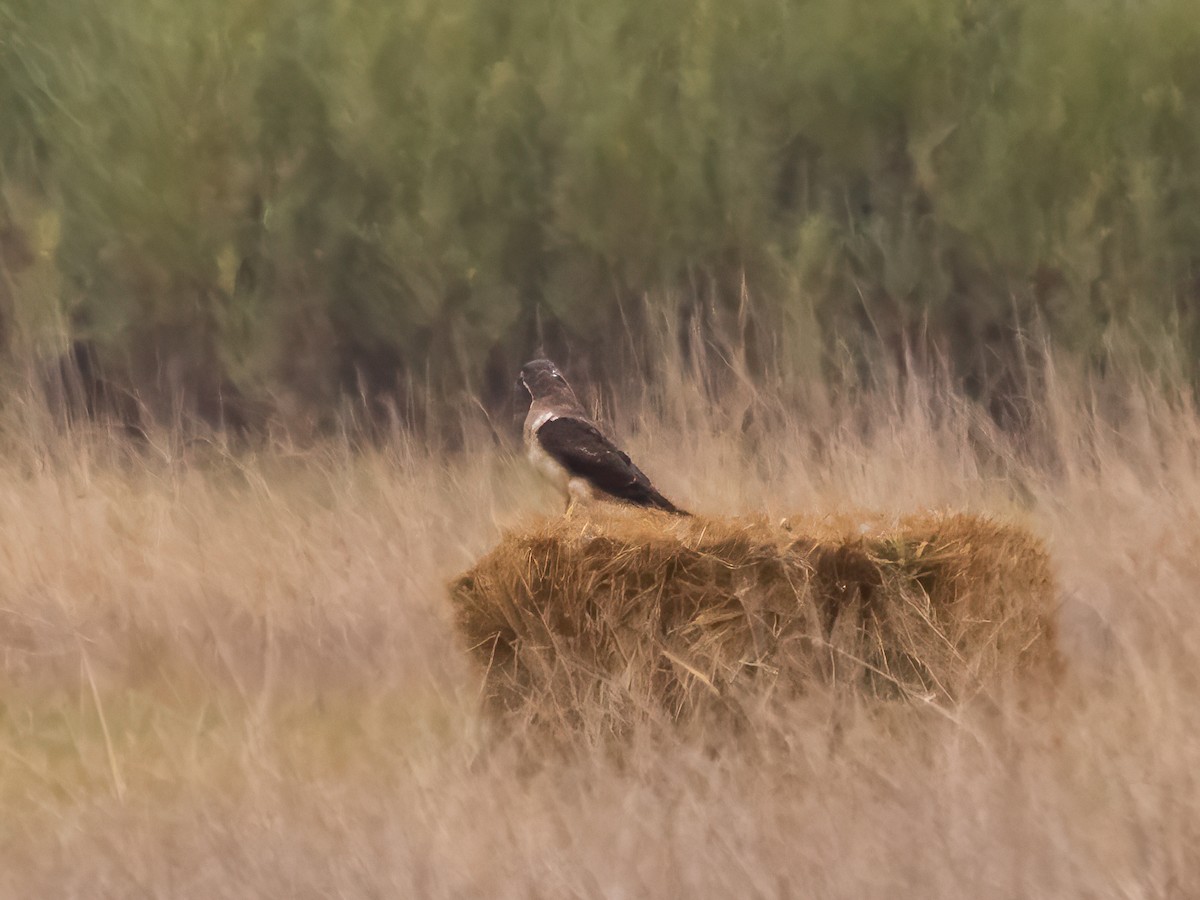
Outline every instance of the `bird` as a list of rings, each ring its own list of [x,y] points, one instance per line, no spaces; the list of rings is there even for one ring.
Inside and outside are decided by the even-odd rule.
[[[518,400],[529,404],[522,429],[528,457],[538,469],[566,493],[566,513],[571,513],[576,503],[594,500],[613,500],[678,515],[690,515],[663,496],[631,459],[608,438],[587,414],[572,389],[555,364],[548,359],[541,358],[525,363],[513,388]]]

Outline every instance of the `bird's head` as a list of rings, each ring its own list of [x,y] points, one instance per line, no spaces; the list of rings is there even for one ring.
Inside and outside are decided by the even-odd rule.
[[[516,383],[525,390],[533,400],[538,399],[563,388],[570,389],[561,373],[553,362],[545,358],[532,360],[523,366]]]
[[[578,402],[573,391],[557,367],[552,361],[542,358],[528,362],[522,368],[514,386],[518,409],[528,409],[529,405],[538,401],[547,401],[568,407],[578,407]]]

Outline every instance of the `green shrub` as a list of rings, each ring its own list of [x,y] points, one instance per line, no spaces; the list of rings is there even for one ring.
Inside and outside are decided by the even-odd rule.
[[[0,0],[0,232],[42,248],[31,274],[8,262],[1,314],[10,354],[44,345],[47,328],[94,344],[109,368],[164,403],[182,398],[202,409],[228,397],[269,398],[280,408],[324,407],[341,392],[496,382],[541,341],[593,361],[627,341],[625,324],[677,318],[720,333],[750,292],[761,349],[808,373],[837,347],[939,345],[980,393],[1000,385],[1018,349],[1015,329],[1035,322],[1072,353],[1100,354],[1116,329],[1179,334],[1191,350],[1200,339],[1196,307],[1200,206],[1200,20],[1189,0],[896,0],[747,0],[741,3],[428,0],[173,2],[166,0],[80,0],[71,6]]]

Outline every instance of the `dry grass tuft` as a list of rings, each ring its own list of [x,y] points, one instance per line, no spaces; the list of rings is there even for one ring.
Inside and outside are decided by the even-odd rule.
[[[949,702],[1019,674],[1046,674],[1056,667],[1053,582],[1044,545],[1023,528],[976,516],[924,514],[889,522],[850,517],[793,517],[774,525],[763,517],[683,519],[617,507],[600,507],[580,516],[551,519],[505,535],[498,545],[451,585],[459,629],[484,673],[484,694],[496,710],[515,712],[537,724],[618,731],[648,715],[681,721],[716,710],[738,714],[745,699],[794,698],[815,683],[849,685],[870,696],[912,696]]]

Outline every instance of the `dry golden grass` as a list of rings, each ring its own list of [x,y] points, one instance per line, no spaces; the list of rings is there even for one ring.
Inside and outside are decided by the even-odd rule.
[[[763,517],[678,517],[611,504],[598,504],[571,516],[553,518],[504,535],[498,545],[451,585],[459,629],[485,677],[484,693],[495,710],[564,738],[573,731],[621,733],[647,717],[679,722],[716,716],[713,728],[730,728],[769,697],[778,702],[802,696],[816,683],[854,688],[868,696],[951,702],[1010,680],[1045,681],[1057,670],[1055,618],[1057,600],[1047,554],[1037,539],[1020,527],[962,514],[906,516],[891,524],[866,516],[793,516],[773,525]]]
[[[511,531],[535,526],[556,504],[514,458],[469,426],[466,451],[445,455],[398,437],[381,450],[337,444],[300,452],[285,446],[239,455],[155,436],[153,448],[132,453],[105,435],[57,436],[11,408],[0,469],[0,895],[16,897],[620,896],[775,897],[1187,897],[1200,895],[1200,613],[1200,419],[1186,398],[1124,385],[1105,416],[1087,411],[1098,392],[1054,387],[1033,462],[1027,462],[966,405],[932,390],[872,401],[868,413],[735,392],[711,407],[683,380],[615,419],[635,455],[668,494],[707,516],[781,516],[874,509],[886,516],[955,511],[1016,523],[1044,540],[1058,586],[1056,616],[1067,669],[1059,692],[1035,706],[984,685],[966,697],[917,699],[881,710],[853,691],[817,686],[741,712],[738,740],[721,743],[649,724],[629,728],[621,755],[608,752],[601,733],[550,752],[519,728],[492,728],[475,666],[457,637],[446,585]]]

